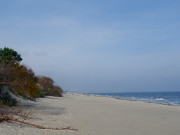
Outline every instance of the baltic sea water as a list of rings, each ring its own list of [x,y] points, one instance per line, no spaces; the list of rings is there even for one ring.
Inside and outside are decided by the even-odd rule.
[[[107,96],[117,98],[129,100],[143,101],[148,102],[164,104],[172,105],[176,105],[180,106],[180,92],[124,92],[120,93],[89,93],[95,95]]]

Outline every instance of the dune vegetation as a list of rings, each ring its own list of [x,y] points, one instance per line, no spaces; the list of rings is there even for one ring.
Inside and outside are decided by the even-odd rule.
[[[22,64],[21,63],[22,60],[21,55],[14,50],[6,47],[4,48],[0,48],[0,123],[5,121],[8,122],[16,122],[27,125],[32,126],[43,129],[64,130],[75,130],[77,129],[63,128],[51,128],[38,125],[27,122],[25,122],[25,120],[30,118],[29,116],[30,112],[22,110],[17,108],[16,106],[18,102],[17,103],[17,98],[19,97],[25,99],[25,100],[20,101],[22,102],[28,99],[34,101],[38,98],[48,96],[53,96],[62,97],[62,92],[63,92],[60,86],[58,86],[54,85],[54,81],[50,77],[42,76],[36,76],[32,69]]]
[[[18,96],[20,96],[26,99],[29,99],[34,100],[37,98],[47,96],[57,96],[61,97],[63,92],[60,86],[58,86],[54,85],[54,82],[52,78],[44,76],[36,76],[32,69],[22,64],[21,63],[22,60],[21,55],[14,50],[6,47],[4,48],[0,48],[0,100],[1,104],[2,104],[10,106],[16,105],[17,101],[10,96],[9,92],[11,92]]]

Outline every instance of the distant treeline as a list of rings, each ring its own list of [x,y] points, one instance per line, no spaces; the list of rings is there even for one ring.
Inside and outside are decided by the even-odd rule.
[[[36,76],[32,69],[20,63],[22,60],[21,55],[12,49],[6,47],[4,48],[0,48],[0,102],[6,104],[6,103],[10,105],[15,103],[7,92],[5,94],[2,90],[6,87],[10,91],[15,94],[22,97],[30,99],[35,99],[39,97],[50,96],[57,96],[61,97],[62,95],[62,91],[61,87],[54,85],[54,81],[50,77],[42,76]]]

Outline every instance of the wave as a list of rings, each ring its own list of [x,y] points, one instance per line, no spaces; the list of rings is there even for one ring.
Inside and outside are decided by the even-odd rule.
[[[180,92],[131,92],[128,93],[97,93],[99,94],[95,93],[94,94],[94,95],[98,95],[111,97],[123,99],[130,100],[149,102],[163,104],[176,105],[180,106]]]
[[[154,100],[161,101],[165,101],[165,99],[163,98],[157,98]]]

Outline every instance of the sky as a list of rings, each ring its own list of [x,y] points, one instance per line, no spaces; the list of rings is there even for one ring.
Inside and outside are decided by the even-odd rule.
[[[13,49],[20,53],[23,59],[22,63],[32,68],[37,75],[44,75],[53,78],[56,84],[61,86],[65,91],[86,93],[99,92],[130,92],[163,91],[180,91],[180,13],[180,0],[0,0],[0,48],[8,47]]]

